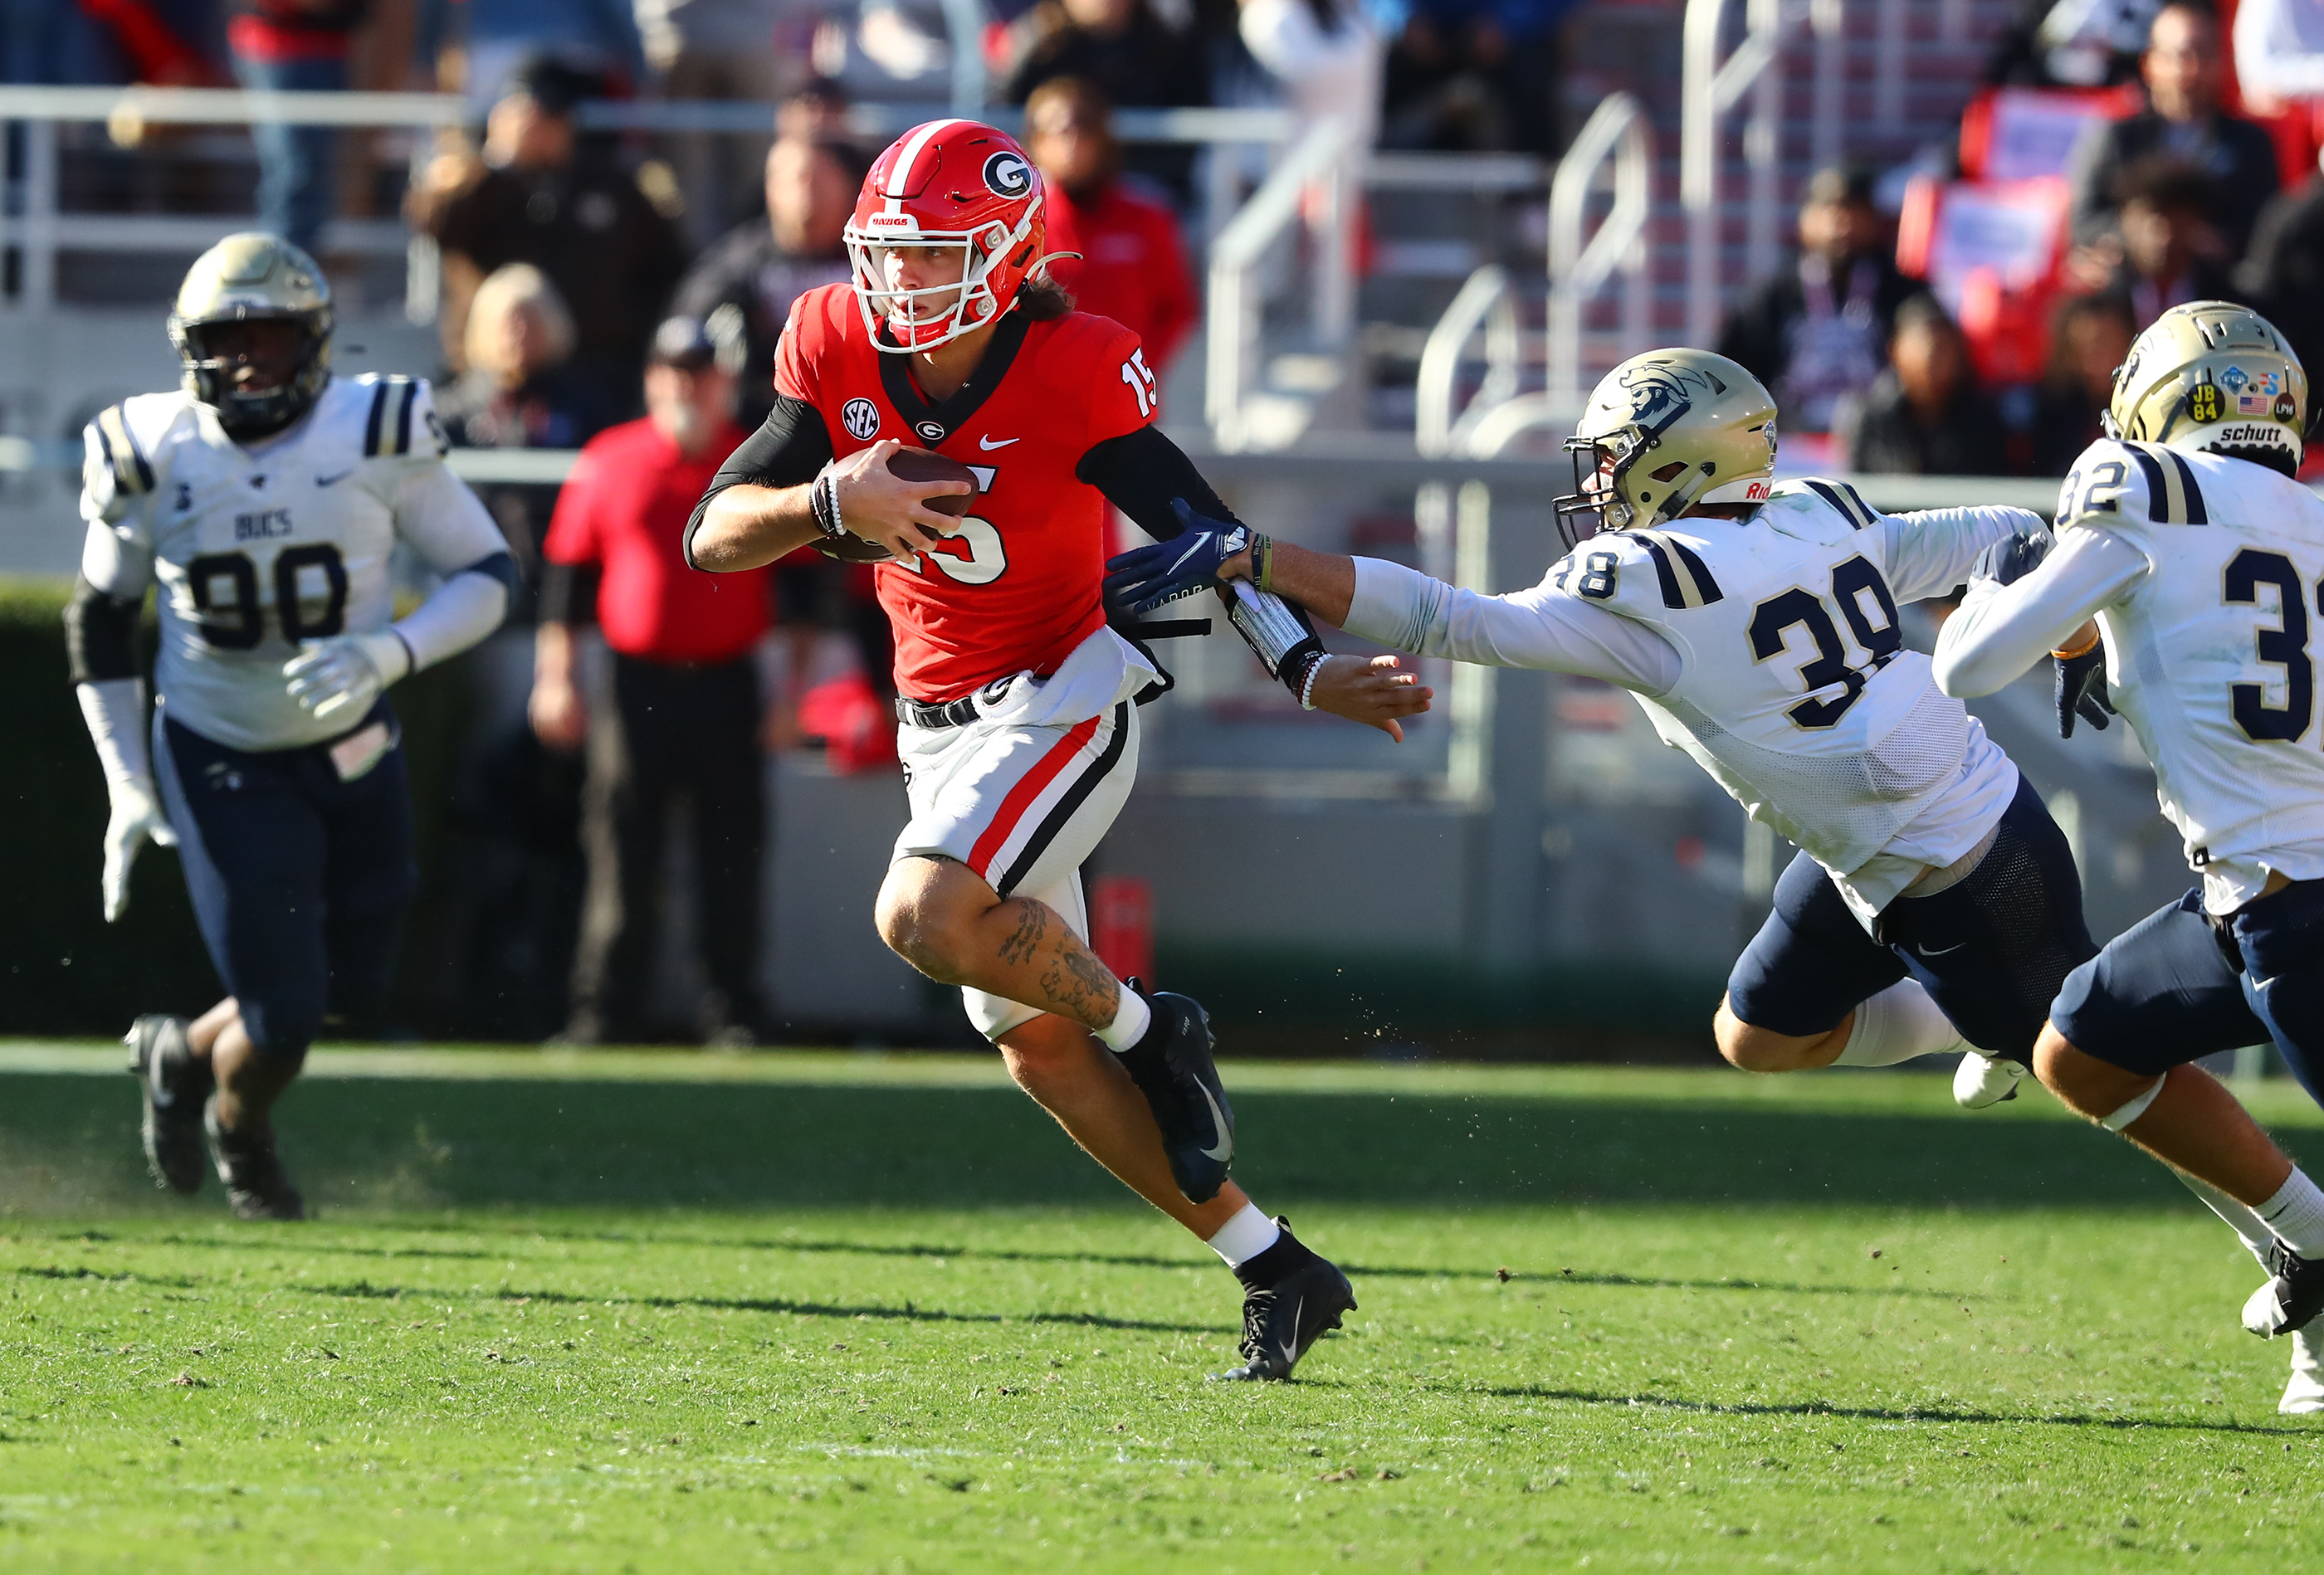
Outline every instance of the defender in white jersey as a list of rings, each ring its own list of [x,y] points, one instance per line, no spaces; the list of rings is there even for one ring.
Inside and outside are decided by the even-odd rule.
[[[2115,940],[2065,982],[2037,1053],[2037,1071],[2060,1098],[2182,1170],[2273,1273],[2246,1310],[2246,1325],[2265,1335],[2304,1329],[2324,1306],[2324,1194],[2270,1142],[2227,1091],[2190,1061],[2217,1051],[2271,1039],[2313,1096],[2324,1091],[2324,757],[2318,723],[2310,600],[2324,595],[2324,502],[2294,480],[2306,426],[2307,379],[2287,344],[2263,318],[2226,302],[2175,307],[2143,335],[2116,376],[2109,438],[2087,449],[2061,490],[2056,548],[2018,577],[1978,581],[1940,639],[1935,670],[1947,693],[1973,696],[1999,688],[2047,652],[2060,652],[2080,683],[2107,686],[2153,764],[2163,812],[2178,828],[2201,885]],[[2285,1410],[2324,1410],[2315,1342],[2301,1339]]]
[[[1271,541],[1224,562],[1224,577],[1249,576],[1346,630],[1406,652],[1593,676],[1633,691],[1665,741],[1690,754],[1748,811],[1804,850],[1779,883],[1774,913],[1738,964],[1716,1024],[1723,1054],[1757,1072],[1888,1063],[1974,1046],[1958,1090],[1973,1104],[2007,1097],[2064,975],[2091,953],[2070,856],[2038,797],[1962,705],[1936,690],[1925,657],[1904,648],[1898,604],[1950,591],[1988,548],[2043,529],[2025,511],[1971,508],[1885,517],[1836,482],[1772,483],[1775,404],[1741,366],[1709,353],[1668,349],[1626,362],[1598,386],[1577,438],[1591,473],[1560,514],[1602,511],[1605,523],[1528,591],[1497,597],[1454,588],[1392,563],[1314,553]],[[1165,576],[1111,588],[1139,612],[1193,587]]]
[[[169,326],[187,370],[181,391],[140,396],[103,410],[87,428],[82,512],[88,524],[82,569],[66,620],[74,679],[112,794],[103,895],[109,921],[126,907],[131,864],[144,840],[178,845],[194,910],[228,997],[197,1021],[149,1015],[129,1034],[145,1103],[143,1139],[156,1180],[187,1193],[199,1189],[204,1133],[236,1212],[246,1218],[301,1218],[302,1203],[276,1159],[269,1115],[328,1011],[360,1019],[384,991],[396,928],[414,883],[408,785],[386,686],[475,642],[501,622],[517,578],[502,535],[473,493],[447,472],[426,383],[401,377],[332,378],[328,288],[311,258],[274,236],[230,235],[192,265]],[[160,588],[160,640],[151,753],[135,629],[147,590]],[[400,543],[442,581],[406,618],[393,619],[390,558]]]

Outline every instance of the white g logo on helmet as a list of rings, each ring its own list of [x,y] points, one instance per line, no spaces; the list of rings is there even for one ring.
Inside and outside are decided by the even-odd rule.
[[[990,155],[982,168],[982,178],[988,188],[1001,197],[1013,198],[1024,197],[1030,191],[1033,183],[1031,170],[1024,159],[1013,152],[1002,151]]]

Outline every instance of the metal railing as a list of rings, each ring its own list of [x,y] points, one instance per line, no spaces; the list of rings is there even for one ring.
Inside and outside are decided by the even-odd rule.
[[[1615,93],[1601,101],[1559,165],[1552,183],[1549,208],[1548,398],[1554,403],[1573,408],[1582,402],[1582,311],[1618,270],[1625,276],[1620,338],[1623,357],[1645,350],[1651,329],[1652,287],[1646,232],[1652,211],[1655,150],[1651,127],[1644,106],[1628,93]],[[1611,161],[1613,206],[1585,243],[1589,201],[1600,170]]]
[[[1762,213],[1773,216],[1780,156],[1780,81],[1774,73],[1782,41],[1803,8],[1801,0],[1746,0],[1744,36],[1722,60],[1720,49],[1729,0],[1688,0],[1683,30],[1681,189],[1688,220],[1689,259],[1687,332],[1689,343],[1708,345],[1716,335],[1720,300],[1718,128],[1721,118],[1755,88],[1744,148],[1752,173],[1749,230],[1752,271],[1758,272]]]
[[[1311,328],[1319,349],[1342,349],[1352,339],[1355,305],[1354,208],[1363,150],[1353,121],[1333,116],[1314,124],[1213,241],[1209,268],[1205,416],[1219,447],[1232,451],[1251,445],[1247,405],[1260,354],[1264,301],[1260,268],[1305,212],[1313,246]]]
[[[1512,280],[1505,268],[1488,264],[1471,274],[1430,333],[1422,351],[1416,380],[1416,443],[1420,453],[1434,456],[1462,453],[1475,417],[1517,396],[1522,374],[1525,340]],[[1485,377],[1465,405],[1458,400],[1459,376],[1469,342],[1480,327],[1484,330]]]
[[[19,253],[15,307],[43,311],[55,302],[59,252],[200,251],[255,216],[69,212],[61,209],[60,124],[104,124],[119,144],[133,145],[155,125],[236,126],[264,124],[426,132],[469,126],[477,119],[474,104],[457,94],[365,92],[249,92],[222,89],[0,86],[0,124],[22,124],[23,164],[11,202],[0,203],[0,247]],[[1298,122],[1287,110],[1205,108],[1117,111],[1116,130],[1124,142],[1275,147],[1292,139]],[[773,127],[774,106],[754,101],[586,101],[576,113],[585,130],[768,134]],[[438,298],[435,248],[396,218],[337,219],[324,230],[327,251],[406,258],[406,313],[415,321],[432,320]],[[926,106],[857,105],[848,113],[849,132],[868,138],[889,138],[929,117]],[[1224,225],[1234,190],[1214,184],[1204,195],[1214,207],[1205,230]],[[968,110],[1010,130],[1021,123],[1021,110],[978,104]],[[973,50],[973,76],[955,74],[954,95],[985,91],[981,53]],[[410,152],[415,165],[429,152],[424,141]]]

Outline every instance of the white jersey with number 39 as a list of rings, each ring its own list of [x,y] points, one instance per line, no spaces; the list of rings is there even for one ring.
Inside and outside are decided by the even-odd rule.
[[[2104,440],[2084,452],[2061,493],[2060,557],[2089,534],[2110,538],[2144,557],[2144,570],[2125,553],[2124,587],[2095,612],[2107,642],[2108,679],[2116,704],[2135,729],[2156,772],[2161,807],[2181,833],[2190,863],[2205,873],[2207,906],[2226,912],[2259,894],[2271,870],[2295,880],[2324,879],[2324,730],[2319,730],[2315,663],[2318,610],[2324,607],[2324,502],[2300,483],[2251,461]]]
[[[245,446],[227,436],[212,411],[180,391],[138,396],[105,410],[87,427],[82,514],[90,524],[82,572],[99,592],[141,601],[149,585],[160,585],[160,642],[155,685],[167,714],[215,741],[252,751],[302,747],[346,731],[345,719],[321,723],[290,698],[282,670],[303,640],[385,630],[392,616],[390,557],[399,537],[440,574],[451,575],[506,547],[475,496],[444,468],[444,448],[425,382],[400,377],[332,380],[308,414],[281,436]]]
[[[1859,914],[1868,918],[1923,870],[1966,855],[1997,819],[2017,788],[2017,770],[1963,706],[1934,686],[1927,656],[1905,648],[1898,605],[1942,593],[1960,582],[1983,548],[2037,521],[2021,511],[1979,508],[1883,516],[1842,483],[1806,480],[1780,484],[1766,503],[1743,520],[1689,516],[1656,528],[1607,533],[1588,540],[1552,573],[1551,584],[1653,629],[1680,651],[1683,670],[1674,686],[1637,695],[1664,741],[1688,753],[1750,813],[1824,863]]]

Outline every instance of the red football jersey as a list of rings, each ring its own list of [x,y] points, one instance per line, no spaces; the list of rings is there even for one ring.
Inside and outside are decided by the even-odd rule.
[[[952,537],[909,563],[881,563],[876,591],[896,630],[896,686],[918,700],[947,701],[1026,669],[1047,675],[1106,622],[1100,597],[1110,505],[1101,492],[1075,478],[1075,466],[1093,446],[1150,423],[1157,407],[1157,386],[1136,335],[1111,320],[1080,313],[1040,323],[1013,312],[1002,319],[975,374],[950,398],[931,404],[912,382],[907,357],[875,349],[849,287],[835,284],[809,291],[797,300],[776,355],[776,390],[816,407],[840,457],[889,438],[944,453],[975,469],[982,491]]]

